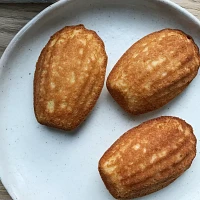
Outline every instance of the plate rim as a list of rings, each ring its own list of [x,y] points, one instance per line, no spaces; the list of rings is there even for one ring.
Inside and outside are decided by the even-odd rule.
[[[2,73],[3,67],[9,57],[10,53],[12,53],[12,48],[14,48],[16,43],[20,40],[23,36],[36,22],[40,20],[47,15],[56,9],[58,9],[64,5],[74,1],[76,1],[74,0],[60,0],[48,6],[29,21],[26,25],[21,28],[9,43],[5,50],[4,51],[0,59],[0,74]],[[168,6],[172,8],[178,12],[183,14],[184,15],[192,21],[198,26],[200,27],[200,20],[186,9],[182,7],[176,3],[171,1],[172,0],[152,0],[156,3],[160,3],[164,5],[162,6]],[[5,188],[8,193],[11,197],[13,199],[17,198],[15,194],[12,191],[10,187],[6,185],[4,181],[1,177],[2,177],[2,173],[0,170],[0,180],[2,184]],[[100,0],[96,0],[94,1],[98,1],[102,2]],[[76,0],[77,1],[82,1],[80,0]]]
[[[62,5],[67,4],[70,2],[74,1],[76,0],[60,0],[50,5],[40,12],[33,18],[23,27],[17,33],[10,42],[4,51],[0,59],[0,74],[4,62],[6,61],[9,56],[10,51],[17,41],[27,32],[30,27],[34,25],[37,21],[41,19],[50,12]],[[173,2],[170,0],[153,0],[154,2],[161,3],[165,6],[167,5],[184,14],[200,27],[200,20],[195,16],[187,10],[174,2]]]

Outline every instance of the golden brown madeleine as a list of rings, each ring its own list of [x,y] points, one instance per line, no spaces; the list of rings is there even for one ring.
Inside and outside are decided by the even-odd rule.
[[[181,119],[174,117],[160,117],[143,123],[140,125],[128,131],[117,140],[105,153],[99,161],[99,172],[107,188],[116,199],[127,199],[139,197],[152,193],[161,189],[168,185],[181,175],[186,170],[189,168],[196,154],[196,139],[193,133],[193,130],[191,126]]]
[[[128,112],[136,115],[148,112],[159,108],[166,104],[184,90],[188,84],[192,81],[197,74],[200,63],[200,57],[198,48],[191,37],[182,32],[182,31],[170,29],[165,29],[146,36],[131,46],[115,65],[107,80],[107,87],[110,93],[120,106]]]
[[[88,30],[82,25],[75,26],[66,27],[53,35],[45,47],[42,51],[37,63],[34,80],[34,108],[36,117],[39,123],[50,126],[66,130],[71,130],[77,127],[87,116],[94,106],[101,92],[104,83],[107,61],[107,57],[103,41],[100,38],[94,31]]]

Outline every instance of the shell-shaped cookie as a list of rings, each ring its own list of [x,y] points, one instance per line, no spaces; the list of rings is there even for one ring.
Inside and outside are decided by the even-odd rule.
[[[71,130],[77,127],[80,123],[84,121],[87,116],[94,106],[101,92],[104,83],[107,61],[107,57],[103,41],[100,38],[94,31],[86,29],[83,25],[78,25],[76,26],[72,26],[66,27],[54,34],[42,51],[37,63],[34,80],[34,108],[36,117],[39,123],[61,129],[67,130]]]
[[[152,193],[159,190],[168,185],[180,176],[183,172],[189,168],[196,154],[196,137],[194,136],[192,127],[183,120],[175,117],[160,117],[143,123],[140,125],[128,131],[117,140],[105,153],[99,161],[99,170],[101,177],[110,193],[117,199],[127,199],[139,197]]]
[[[197,74],[200,64],[200,56],[198,48],[191,37],[182,32],[182,31],[170,29],[165,29],[158,32],[155,32],[143,38],[131,46],[120,59],[114,67],[107,80],[107,87],[111,95],[118,103],[118,104],[128,112],[136,115],[148,112],[162,107],[184,90],[188,84],[192,81]]]

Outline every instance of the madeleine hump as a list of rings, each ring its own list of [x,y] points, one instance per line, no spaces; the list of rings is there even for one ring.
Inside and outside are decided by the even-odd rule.
[[[199,50],[192,38],[181,31],[170,29],[165,29],[146,36],[131,46],[119,60],[114,67],[107,80],[107,88],[111,95],[124,110],[135,115],[142,114],[159,108],[165,105],[183,91],[196,76],[200,65],[200,57]]]
[[[64,28],[53,35],[41,53],[37,63],[34,79],[34,105],[35,115],[39,123],[49,126],[66,130],[72,130],[82,123],[93,108],[100,94],[104,84],[107,61],[107,57],[104,44],[100,37],[92,30],[88,30],[82,25],[75,26],[69,26]]]
[[[128,131],[117,140],[105,153],[99,161],[99,171],[102,179],[105,185],[114,198],[119,199],[128,199],[140,197],[157,191],[167,186],[175,180],[189,168],[196,154],[196,139],[192,127],[183,120],[175,117],[171,117],[161,117],[147,121]]]

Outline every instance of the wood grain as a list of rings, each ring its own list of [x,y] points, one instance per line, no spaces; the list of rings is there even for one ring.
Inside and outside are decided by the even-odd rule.
[[[47,7],[48,4],[0,4],[0,56],[1,56],[6,47],[11,40],[18,31],[29,21],[37,14],[42,10]]]
[[[42,10],[48,6],[48,4],[0,4],[0,57],[8,44],[17,32],[29,21],[37,14]],[[200,19],[200,0],[174,0],[172,1],[180,5],[185,8],[193,14],[198,18]],[[11,198],[6,191],[2,184],[0,182],[0,200],[11,200]]]

